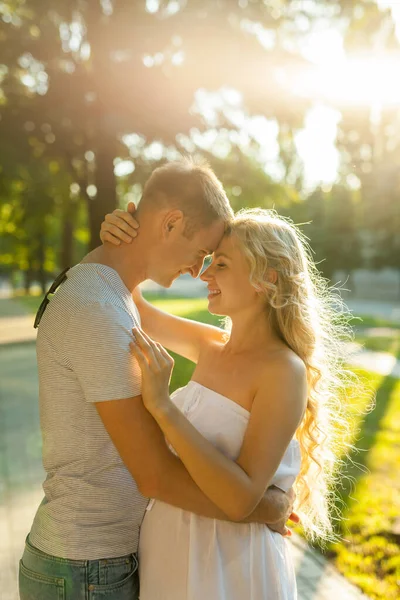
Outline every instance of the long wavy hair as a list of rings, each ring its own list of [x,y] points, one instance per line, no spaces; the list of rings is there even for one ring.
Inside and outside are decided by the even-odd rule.
[[[335,539],[333,523],[334,517],[334,485],[341,457],[350,446],[347,433],[349,426],[345,395],[355,376],[344,367],[344,341],[351,338],[351,330],[347,323],[346,314],[338,293],[331,289],[316,267],[306,238],[290,220],[282,217],[272,210],[252,209],[238,211],[226,234],[237,238],[250,267],[250,281],[257,291],[265,295],[267,314],[277,335],[303,360],[307,370],[308,396],[305,415],[296,433],[302,456],[301,469],[295,483],[297,498],[295,508],[301,518],[303,528],[308,538],[324,540]],[[268,275],[270,267],[278,273],[276,283],[268,282]],[[229,331],[229,318],[225,325]]]

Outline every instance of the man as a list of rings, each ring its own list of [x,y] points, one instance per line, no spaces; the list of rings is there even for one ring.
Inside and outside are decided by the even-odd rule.
[[[67,278],[42,315],[37,342],[44,466],[48,476],[44,484],[45,497],[36,514],[20,566],[20,600],[59,598],[75,600],[100,597],[104,600],[131,600],[138,597],[137,551],[140,526],[150,496],[203,516],[221,519],[227,518],[196,486],[179,459],[168,450],[162,433],[140,399],[140,370],[133,363],[129,348],[132,327],[139,323],[140,318],[132,299],[132,290],[148,277],[167,288],[182,272],[197,277],[201,270],[205,256],[212,253],[219,244],[232,211],[221,184],[210,169],[186,163],[171,163],[154,171],[146,185],[137,215],[141,233],[131,243],[116,247],[107,245],[97,248],[68,272]],[[270,489],[248,521],[276,524],[275,528],[283,532],[285,522],[290,513],[291,497]]]

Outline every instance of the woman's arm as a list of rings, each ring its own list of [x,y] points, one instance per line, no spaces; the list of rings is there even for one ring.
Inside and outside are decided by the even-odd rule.
[[[137,287],[133,294],[133,299],[139,311],[141,317],[142,327],[152,338],[170,350],[196,363],[202,347],[206,344],[224,341],[226,335],[222,329],[185,318],[175,316],[155,307],[144,299]],[[126,243],[139,234],[139,225],[134,218],[135,205],[131,203],[127,206],[131,212],[124,211],[117,209],[106,216],[102,224],[100,235],[102,242],[109,242],[115,244],[122,242]]]
[[[175,316],[155,307],[135,291],[133,297],[135,303],[139,311],[143,330],[153,339],[172,351],[196,363],[202,348],[206,345],[216,342],[223,343],[226,334],[222,329],[185,318]]]
[[[258,504],[275,472],[303,416],[307,394],[306,372],[303,362],[295,356],[277,359],[266,365],[261,384],[254,399],[249,423],[239,457],[235,463],[226,457],[198,432],[170,400],[168,394],[168,382],[173,363],[167,352],[135,329],[136,342],[133,351],[142,370],[142,393],[143,401],[176,451],[189,473],[200,488],[231,520],[240,521],[247,517]]]

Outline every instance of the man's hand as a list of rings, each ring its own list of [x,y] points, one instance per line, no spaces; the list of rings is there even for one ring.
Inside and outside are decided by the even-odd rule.
[[[268,489],[269,499],[275,506],[277,519],[266,523],[270,529],[279,533],[285,537],[290,537],[292,534],[290,529],[286,525],[288,519],[294,523],[299,523],[300,520],[297,514],[293,512],[293,506],[296,496],[293,487],[286,493],[278,488],[272,486]]]

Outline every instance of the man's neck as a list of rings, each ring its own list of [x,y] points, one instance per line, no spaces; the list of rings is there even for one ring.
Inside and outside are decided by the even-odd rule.
[[[142,282],[147,279],[146,272],[146,266],[142,252],[133,252],[130,246],[128,254],[126,245],[116,247],[109,244],[105,244],[96,248],[84,257],[81,263],[99,263],[111,267],[118,273],[126,287],[131,292]]]

